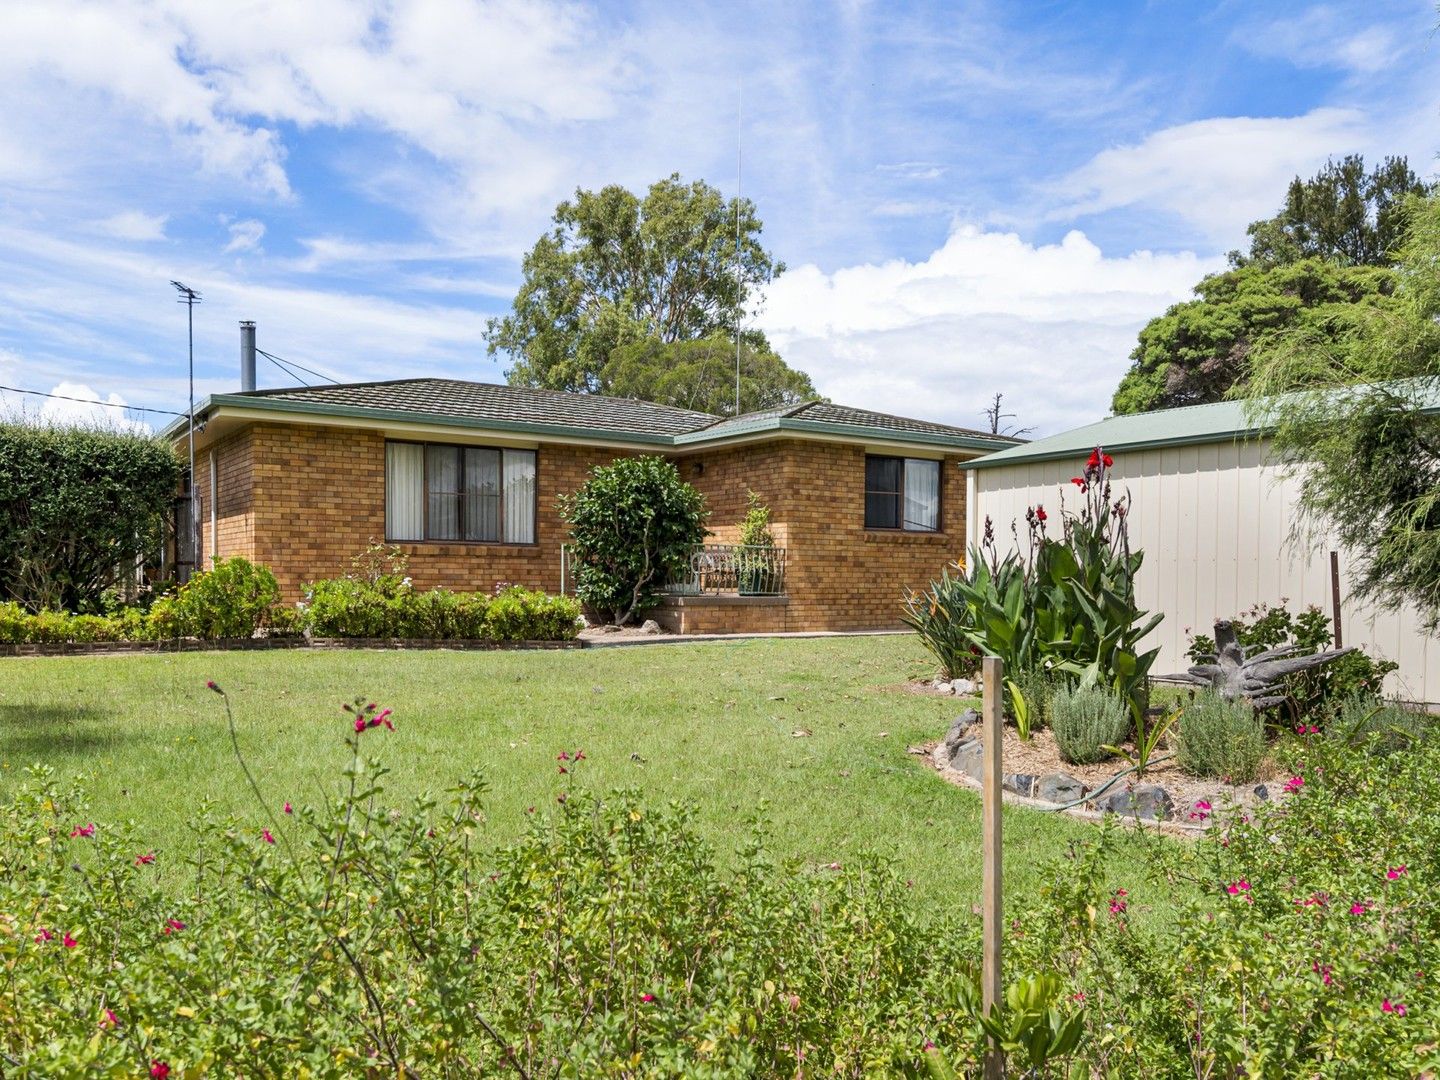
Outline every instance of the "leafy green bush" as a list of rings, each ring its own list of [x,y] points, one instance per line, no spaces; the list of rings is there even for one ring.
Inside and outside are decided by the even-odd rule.
[[[1002,558],[996,545],[993,522],[987,518],[981,543],[971,549],[968,565],[953,577],[948,572],[925,591],[907,595],[903,620],[915,629],[949,676],[972,669],[976,652],[1001,658],[1009,678],[1034,669],[1084,685],[1106,685],[1124,696],[1137,717],[1146,705],[1148,672],[1160,650],[1141,651],[1140,643],[1163,618],[1158,614],[1149,618],[1135,603],[1134,581],[1144,554],[1130,549],[1128,531],[1130,496],[1112,497],[1109,475],[1112,460],[1097,446],[1074,483],[1083,499],[1078,513],[1062,512],[1062,537],[1049,536],[1049,516],[1042,506],[1027,510],[1026,551],[1010,550]]]
[[[832,1076],[923,1075],[933,1041],[956,1068],[974,1068],[982,1041],[972,933],[952,922],[921,919],[903,881],[879,858],[820,869],[775,864],[759,824],[725,868],[695,832],[688,808],[646,805],[633,791],[599,797],[573,785],[586,755],[564,749],[550,812],[535,813],[524,836],[504,847],[485,832],[483,780],[463,778],[443,806],[428,796],[391,810],[377,753],[406,726],[362,698],[343,715],[346,768],[337,794],[303,806],[292,792],[263,792],[247,772],[259,820],[197,816],[190,850],[151,850],[127,823],[92,822],[82,792],[62,789],[43,767],[10,787],[0,817],[0,912],[7,992],[0,997],[0,1052],[32,1075],[457,1076],[779,1076],[797,1071]],[[1018,981],[993,1024],[1017,1049],[1057,1057],[1074,1048],[1064,1033],[1085,1023],[1052,974]]]
[[[1435,729],[1438,717],[1420,708],[1408,707],[1398,702],[1386,702],[1364,694],[1354,694],[1344,700],[1339,710],[1324,728],[1324,735],[1353,746],[1366,746],[1377,753],[1390,753],[1410,747],[1431,735]]]
[[[150,617],[158,637],[193,636],[208,640],[251,637],[262,626],[279,600],[279,588],[272,571],[239,555],[226,560],[213,559],[211,569],[194,575],[171,596],[163,597],[152,605]]]
[[[1089,1031],[1083,1054],[1088,1075],[1160,1077],[1420,1076],[1437,1068],[1436,1018],[1440,1013],[1440,904],[1434,903],[1433,884],[1440,869],[1440,748],[1426,743],[1412,753],[1381,756],[1327,738],[1290,743],[1297,755],[1285,800],[1236,811],[1196,840],[1182,844],[1144,832],[1124,842],[1144,844],[1151,875],[1177,910],[1161,919],[1134,919],[1129,894],[1135,883],[1116,876],[1107,856],[1120,839],[1113,826],[1059,865],[1037,898],[1013,917],[1025,932],[1007,941],[1007,963],[1036,964],[1070,972],[1067,991],[1085,998]]]
[[[1132,716],[1126,701],[1107,689],[1095,686],[1083,687],[1060,687],[1050,697],[1049,720],[1058,749],[1063,760],[1076,764],[1089,764],[1100,761],[1113,754],[1106,747],[1119,745],[1128,737],[1132,724]]]
[[[17,603],[6,601],[0,603],[0,642],[13,643],[20,643],[28,640],[29,615]]]
[[[1193,776],[1222,779],[1235,784],[1249,783],[1256,779],[1267,751],[1267,744],[1263,719],[1246,701],[1230,701],[1213,692],[1200,692],[1184,708],[1178,724],[1177,762],[1183,771]]]
[[[554,640],[571,640],[578,634],[580,607],[578,602],[569,597],[552,597],[538,591],[511,588],[501,592],[490,604],[485,624],[485,636],[497,641]]]
[[[29,610],[52,609],[98,612],[103,594],[131,567],[159,553],[168,512],[181,478],[180,464],[172,448],[159,439],[115,431],[0,424],[0,594],[15,599]]]
[[[307,598],[300,618],[313,635],[324,637],[517,641],[534,640],[554,641],[574,639],[578,632],[579,605],[573,599],[512,587],[493,597],[483,593],[458,593],[440,589],[417,593],[407,580],[384,574],[371,581],[351,577],[318,581],[307,587]]]
[[[559,500],[561,512],[569,524],[576,592],[580,600],[610,622],[623,626],[658,602],[667,579],[683,571],[694,548],[704,541],[707,512],[703,495],[682,479],[673,464],[659,457],[620,458],[610,465],[595,468],[581,489]]]

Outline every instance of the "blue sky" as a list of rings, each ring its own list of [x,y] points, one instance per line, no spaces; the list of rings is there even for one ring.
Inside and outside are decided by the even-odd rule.
[[[1417,1],[1338,5],[1228,3],[602,4],[452,0],[213,4],[8,0],[0,23],[0,383],[160,408],[185,407],[184,321],[168,282],[179,277],[206,295],[196,320],[199,393],[237,387],[238,319],[255,319],[261,347],[342,380],[441,375],[500,382],[505,364],[485,355],[484,320],[509,305],[523,254],[573,188],[620,182],[637,189],[674,171],[734,190],[738,109],[743,145],[743,192],[757,202],[770,247],[790,266],[752,318],[835,401],[972,425],[992,392],[1043,434],[1103,415],[1137,330],[1243,242],[1245,223],[1274,209],[1289,178],[1346,152],[1405,153],[1422,174],[1434,175],[1440,143],[1440,53],[1434,4]],[[23,399],[3,393],[0,408],[17,411]],[[52,403],[52,416],[86,412]],[[290,381],[271,367],[262,382]]]

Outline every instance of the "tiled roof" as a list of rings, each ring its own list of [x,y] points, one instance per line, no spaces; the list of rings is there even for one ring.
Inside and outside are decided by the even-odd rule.
[[[701,428],[720,419],[710,414],[631,399],[433,378],[267,390],[242,395],[311,404],[436,415],[477,421],[492,420],[645,435],[673,435]]]
[[[880,428],[925,435],[958,436],[972,436],[980,438],[994,439],[997,444],[1010,445],[1014,440],[992,435],[988,432],[886,414],[821,401],[809,402],[789,416],[794,419],[871,428]]]

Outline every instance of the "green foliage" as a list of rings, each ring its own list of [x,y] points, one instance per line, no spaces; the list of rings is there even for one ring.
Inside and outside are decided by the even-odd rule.
[[[607,370],[617,349],[652,339],[665,345],[733,334],[736,316],[785,267],[760,245],[761,224],[749,200],[726,200],[717,189],[700,180],[686,185],[677,174],[652,184],[643,199],[616,184],[595,192],[582,190],[556,208],[553,229],[540,238],[521,264],[524,278],[509,315],[489,321],[486,334],[490,353],[504,352],[515,362],[506,374],[513,384],[580,392],[610,392],[612,382]],[[625,373],[637,386],[656,387],[654,365],[646,362],[647,374]],[[773,356],[758,330],[743,335],[752,349]],[[634,355],[622,354],[621,367]],[[740,237],[737,267],[737,224]]]
[[[1131,702],[1132,710],[1143,709],[1148,675],[1159,649],[1141,651],[1138,644],[1162,620],[1159,614],[1148,619],[1135,603],[1134,584],[1144,553],[1130,550],[1128,535],[1129,495],[1112,498],[1108,458],[1098,447],[1074,482],[1083,497],[1079,513],[1062,513],[1061,539],[1052,538],[1043,506],[1027,510],[1027,550],[1012,549],[1000,557],[995,541],[993,523],[987,518],[982,542],[971,550],[969,565],[953,577],[948,571],[925,591],[908,594],[901,619],[916,630],[950,676],[966,670],[976,652],[1001,658],[1009,675],[1039,670],[1066,681],[1111,687]]]
[[[608,621],[621,626],[660,601],[660,591],[667,579],[683,570],[693,549],[704,541],[707,512],[702,494],[682,479],[673,464],[659,457],[620,458],[610,465],[595,468],[581,489],[559,499],[560,510],[569,525],[577,597]]]
[[[1435,731],[1437,717],[1420,707],[1410,707],[1398,702],[1386,702],[1367,694],[1353,694],[1345,699],[1323,730],[1324,735],[1352,747],[1363,746],[1375,753],[1391,753],[1410,748],[1430,737]]]
[[[408,580],[381,573],[373,580],[351,577],[319,581],[307,586],[300,623],[317,637],[515,641],[572,640],[578,632],[579,605],[572,599],[513,587],[493,597],[483,593],[459,593],[441,589],[414,591]]]
[[[151,610],[151,620],[164,637],[194,636],[204,639],[249,638],[262,626],[279,599],[279,587],[271,570],[239,556],[225,560],[213,559],[210,570],[193,574],[173,595],[156,601]]]
[[[1285,682],[1287,701],[1279,708],[1292,723],[1322,723],[1348,699],[1357,695],[1375,699],[1380,695],[1385,677],[1399,667],[1395,662],[1374,659],[1359,649],[1318,668],[1290,675]],[[1298,614],[1292,614],[1284,602],[1273,606],[1262,602],[1230,620],[1239,644],[1249,653],[1292,644],[1299,646],[1302,653],[1311,653],[1329,648],[1333,644],[1332,622],[1321,609],[1312,605]],[[1206,634],[1193,635],[1187,655],[1198,664],[1202,657],[1216,653],[1215,641]]]
[[[736,412],[736,352],[734,339],[717,333],[700,339],[666,342],[652,336],[615,347],[603,371],[606,393],[715,414],[733,416]],[[819,397],[807,374],[791,368],[765,343],[741,343],[739,413],[744,413],[790,405]]]
[[[166,516],[181,478],[180,464],[170,447],[159,440],[115,431],[0,424],[0,594],[12,597],[28,609],[99,611],[102,594],[143,561],[159,553]]]
[[[771,510],[763,502],[758,494],[752,490],[747,490],[747,512],[739,524],[738,541],[739,545],[758,547],[773,547],[776,541],[770,527],[771,521]]]
[[[1032,701],[1024,692],[1022,688],[1015,680],[1005,679],[1005,687],[1009,708],[1009,714],[1015,723],[1017,734],[1022,742],[1027,742],[1031,739]]]
[[[1091,1076],[1206,1077],[1421,1075],[1440,1065],[1433,1032],[1440,994],[1432,974],[1440,960],[1440,907],[1432,899],[1440,840],[1440,748],[1429,744],[1410,754],[1381,756],[1322,738],[1303,745],[1304,767],[1288,785],[1296,794],[1233,814],[1204,836],[1183,845],[1148,835],[1150,874],[1178,907],[1177,917],[1154,921],[1135,918],[1127,894],[1137,883],[1111,874],[1108,852],[1119,836],[1112,826],[1056,870],[1053,881],[1017,920],[1026,932],[1007,941],[1009,963],[1047,965],[1070,973],[1068,990],[1085,996],[1088,1029],[1083,1054]]]
[[[1292,179],[1282,210],[1273,217],[1251,223],[1246,231],[1252,242],[1248,253],[1230,252],[1231,266],[1259,265],[1267,268],[1315,258],[1351,265],[1390,265],[1405,236],[1408,198],[1433,192],[1436,186],[1419,180],[1404,157],[1387,157],[1367,175],[1362,154],[1328,162],[1311,180]]]
[[[1180,710],[1172,710],[1158,719],[1149,715],[1146,709],[1136,707],[1132,701],[1131,706],[1135,721],[1134,753],[1114,744],[1103,746],[1104,751],[1121,756],[1131,764],[1136,778],[1143,778],[1152,763],[1154,755],[1182,714]]]
[[[1251,783],[1257,778],[1268,748],[1263,719],[1247,702],[1230,701],[1213,692],[1199,693],[1185,706],[1178,730],[1177,762],[1182,770],[1193,776],[1221,779],[1233,784]]]
[[[12,787],[0,815],[0,912],[9,992],[0,997],[0,1051],[36,1075],[145,1075],[161,1064],[174,1076],[525,1075],[738,1077],[789,1075],[799,1062],[823,1076],[920,1075],[931,1042],[963,1071],[975,1067],[982,1043],[971,935],[949,922],[918,919],[899,877],[878,858],[819,871],[774,861],[758,824],[727,870],[695,833],[688,807],[649,807],[632,791],[599,798],[573,783],[586,755],[562,750],[557,800],[514,843],[498,847],[485,828],[486,784],[476,775],[460,781],[443,804],[428,796],[391,808],[378,752],[407,731],[405,720],[361,699],[336,724],[348,761],[337,790],[309,806],[261,788],[239,760],[265,826],[200,812],[189,851],[150,851],[127,823],[91,822],[82,791],[61,788],[43,767]],[[989,1023],[1019,1059],[1043,1063],[1073,1051],[1082,1009],[1061,1010],[1055,975],[1020,978]],[[163,889],[158,874],[171,861],[186,867]]]
[[[1248,378],[1251,354],[1272,338],[1299,334],[1318,340],[1339,340],[1373,317],[1383,318],[1397,309],[1396,276],[1390,269],[1368,266],[1346,267],[1315,258],[1271,268],[1256,263],[1204,278],[1195,288],[1196,298],[1176,304],[1142,328],[1127,371],[1116,390],[1111,407],[1119,415],[1223,400]]]
[[[1104,687],[1059,687],[1050,699],[1050,724],[1061,758],[1073,764],[1092,764],[1112,755],[1106,747],[1123,743],[1130,733],[1133,719],[1126,701]]]

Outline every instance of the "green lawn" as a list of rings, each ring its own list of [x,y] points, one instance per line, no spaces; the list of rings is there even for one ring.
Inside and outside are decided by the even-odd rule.
[[[501,841],[520,832],[527,806],[548,807],[570,779],[557,773],[556,754],[584,747],[579,782],[595,787],[634,786],[656,800],[682,799],[698,804],[698,825],[723,852],[742,835],[744,819],[768,802],[775,852],[823,863],[843,861],[868,848],[892,854],[924,905],[971,905],[979,898],[979,798],[942,781],[905,747],[941,735],[959,707],[954,700],[906,693],[899,685],[932,669],[913,637],[869,637],[813,640],[766,640],[553,652],[277,651],[0,660],[0,788],[14,784],[25,764],[47,762],[64,774],[87,773],[97,820],[133,818],[158,852],[186,849],[188,820],[205,797],[246,817],[260,819],[230,750],[221,700],[203,687],[212,678],[231,693],[245,757],[272,801],[314,802],[333,789],[347,757],[341,703],[360,694],[393,708],[397,730],[366,735],[391,768],[388,798],[442,789],[475,766],[491,781],[491,834]],[[1044,865],[1094,828],[1070,818],[1007,809],[1005,820],[1008,895],[1032,892]],[[1139,856],[1125,847],[1116,863],[1117,877],[1144,903]]]

